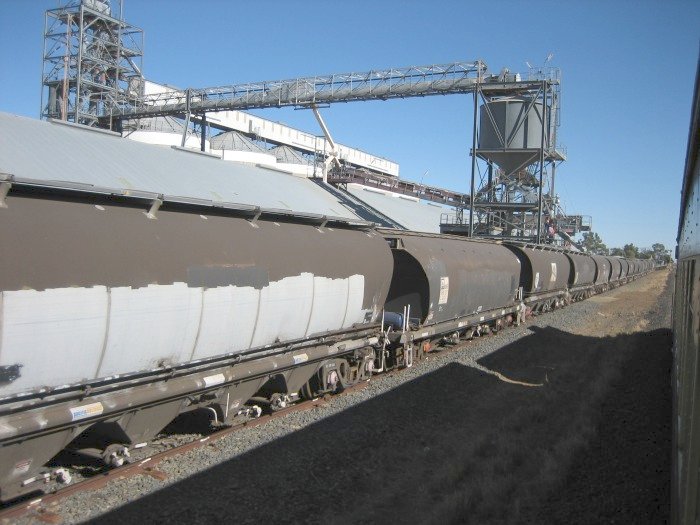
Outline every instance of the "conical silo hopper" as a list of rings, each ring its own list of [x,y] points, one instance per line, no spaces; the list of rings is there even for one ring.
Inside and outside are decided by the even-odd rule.
[[[480,156],[492,162],[502,169],[508,175],[525,168],[539,159],[539,153],[542,143],[542,102],[532,103],[531,99],[523,98],[501,98],[481,105],[480,115],[479,152]],[[545,134],[545,143],[549,140]]]

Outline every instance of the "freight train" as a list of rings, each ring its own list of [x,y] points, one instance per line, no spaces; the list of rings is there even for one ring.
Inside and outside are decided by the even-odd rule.
[[[20,175],[27,158],[11,167],[20,173],[0,173],[0,498],[5,501],[44,488],[51,479],[66,480],[66,471],[48,466],[56,454],[67,449],[98,458],[115,467],[129,460],[130,450],[145,445],[180,414],[204,408],[219,425],[282,408],[301,399],[337,392],[385,370],[410,366],[436,343],[453,342],[522,321],[529,314],[554,309],[636,279],[653,269],[652,261],[596,256],[546,246],[481,240],[389,229],[347,217],[323,215],[65,181],[45,174],[37,179]],[[52,174],[58,164],[38,162],[31,169]],[[193,155],[160,149],[158,155]],[[203,159],[201,166],[206,168],[222,161]],[[98,141],[124,141],[113,136]]]

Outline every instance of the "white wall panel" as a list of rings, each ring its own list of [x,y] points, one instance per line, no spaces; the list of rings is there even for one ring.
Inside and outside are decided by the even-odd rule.
[[[121,287],[65,288],[40,291],[32,290],[8,291],[0,293],[0,366],[21,365],[19,379],[0,387],[0,396],[45,386],[53,387],[106,377],[156,369],[164,365],[174,365],[276,343],[343,328],[364,321],[364,275],[355,275],[347,279],[333,279],[303,273],[270,283],[260,290],[247,286],[225,286],[207,289],[189,287],[184,283],[153,285],[141,288]]]
[[[150,285],[144,288],[117,287],[111,289],[111,302],[108,338],[105,354],[99,372],[100,377],[136,371],[153,369],[162,365],[187,361],[192,353],[200,321],[202,298],[202,288],[189,288],[185,283],[175,283],[171,285]]]
[[[298,276],[284,278],[280,281],[272,282],[266,287],[262,289],[258,319],[252,345],[254,347],[271,344],[278,340],[286,340],[304,337],[311,312],[313,288],[313,273],[303,273]]]
[[[127,133],[126,137],[132,140],[139,142],[156,145],[171,146],[176,146],[180,147],[182,143],[182,136],[180,133],[144,130]],[[184,147],[197,150],[201,150],[201,138],[190,134],[186,139]],[[209,141],[205,139],[205,151],[210,151],[210,146]]]
[[[200,359],[237,351],[248,349],[254,332],[260,297],[260,291],[252,287],[244,287],[227,286],[204,290],[204,296],[201,325],[193,359]]]
[[[107,322],[108,294],[106,287],[97,286],[92,288],[64,288],[41,291],[30,290],[8,291],[0,293],[0,362],[1,366],[21,365],[19,378],[0,389],[4,396],[37,387],[66,385],[94,378],[103,344]]]
[[[259,152],[224,150],[213,150],[214,153],[222,155],[223,160],[236,162],[240,162],[254,164],[260,164],[274,166],[277,164],[277,158],[273,155]]]
[[[308,328],[306,334],[314,334],[328,330],[341,329],[346,312],[348,295],[348,283],[347,279],[331,279],[323,277],[314,277],[314,293],[313,308]]]
[[[342,328],[346,328],[351,326],[356,323],[364,322],[366,311],[362,309],[364,298],[364,292],[365,284],[363,275],[354,275],[349,277],[348,290],[348,302],[346,315]]]

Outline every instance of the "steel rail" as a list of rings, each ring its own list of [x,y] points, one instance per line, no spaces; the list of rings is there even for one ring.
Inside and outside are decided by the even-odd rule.
[[[53,493],[40,495],[33,499],[24,500],[9,505],[0,511],[0,523],[11,522],[35,510],[37,519],[50,523],[60,523],[60,516],[46,509],[74,494],[100,489],[116,479],[141,475],[148,475],[157,479],[164,480],[168,478],[167,474],[155,468],[162,461],[200,447],[206,446],[238,431],[263,425],[271,421],[293,413],[309,410],[326,405],[336,397],[349,394],[365,388],[370,381],[367,380],[347,387],[339,394],[335,396],[325,395],[321,397],[299,403],[264,416],[215,431],[208,435],[158,453],[140,460],[112,469],[59,489]]]

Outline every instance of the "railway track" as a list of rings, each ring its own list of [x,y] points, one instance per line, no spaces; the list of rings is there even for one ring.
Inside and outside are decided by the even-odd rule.
[[[210,446],[217,441],[237,432],[261,426],[294,413],[311,410],[326,405],[336,398],[359,391],[367,387],[371,380],[366,380],[344,388],[342,392],[334,395],[327,394],[321,397],[310,400],[304,400],[282,409],[233,425],[214,430],[207,435],[127,463],[119,467],[110,468],[71,484],[60,486],[52,492],[34,497],[26,497],[14,502],[7,502],[0,510],[0,523],[9,523],[33,513],[35,518],[45,523],[61,523],[61,517],[50,509],[72,495],[97,490],[116,480],[140,475],[149,476],[162,481],[168,480],[168,474],[156,468],[162,461],[201,447]],[[427,352],[451,352],[469,342],[472,338],[460,340],[460,344],[447,344],[439,346],[427,345]],[[406,368],[396,368],[384,372],[373,378],[383,378],[401,373]],[[477,337],[496,335],[499,331],[493,330]],[[423,359],[424,355],[419,354],[419,361]],[[157,441],[150,446],[159,446]]]
[[[554,322],[558,325],[561,319],[567,319],[564,329],[579,325],[581,317],[597,311],[585,300],[570,311],[568,307],[546,316],[536,316],[521,330],[516,328],[499,332],[502,337],[479,337],[475,346],[462,344],[444,346],[439,352],[428,354],[429,362],[412,368],[396,370],[374,377],[379,381],[364,382],[348,388],[340,395],[302,402],[266,416],[220,430],[172,449],[150,455],[122,468],[99,474],[87,480],[67,487],[44,497],[26,500],[0,511],[0,523],[20,522],[25,523],[55,523],[79,521],[107,511],[110,520],[121,513],[116,508],[128,502],[137,505],[130,510],[131,514],[142,512],[153,497],[163,498],[153,494],[140,503],[136,501],[134,494],[145,496],[153,491],[178,492],[177,487],[205,484],[212,487],[226,478],[228,469],[218,467],[219,458],[227,461],[231,450],[241,450],[235,454],[248,454],[252,449],[259,458],[261,443],[270,443],[284,437],[289,430],[295,435],[303,422],[326,420],[328,414],[339,413],[358,403],[358,396],[344,396],[364,389],[359,396],[360,402],[393,390],[399,384],[412,384],[414,379],[445,365],[445,358],[474,361],[487,353],[484,347],[493,351],[522,337],[522,332],[529,333],[529,327]],[[192,477],[201,469],[208,470],[216,464],[199,458],[216,458],[218,481],[206,481],[201,477]],[[271,422],[271,428],[255,430],[252,435],[270,436],[261,442],[259,437],[252,437],[254,443],[251,449],[249,433],[241,433],[230,441],[222,439],[241,430],[260,427]],[[239,472],[242,465],[249,465],[251,461],[249,457],[241,463],[235,463],[234,472]],[[188,452],[187,461],[171,458]],[[315,408],[324,408],[307,415],[302,414]],[[316,474],[320,480],[324,480],[325,471]],[[334,428],[339,424],[336,418],[330,425]],[[286,438],[297,442],[306,438]],[[209,448],[221,439],[224,443]],[[341,421],[347,421],[350,416],[343,416]],[[297,465],[288,469],[296,471]],[[291,416],[285,422],[284,416]],[[118,481],[127,478],[131,481]],[[340,404],[331,402],[336,399]]]
[[[75,494],[97,490],[115,480],[137,476],[149,476],[161,481],[168,479],[168,474],[158,469],[159,462],[197,448],[208,446],[225,437],[242,430],[261,426],[273,420],[284,417],[292,413],[310,410],[328,404],[335,396],[327,395],[307,401],[301,401],[295,404],[262,416],[216,430],[207,435],[198,437],[190,441],[138,459],[119,467],[99,472],[77,482],[56,489],[44,495],[33,498],[27,496],[16,502],[10,502],[0,510],[0,523],[12,522],[31,513],[33,518],[50,523],[61,523],[61,517],[50,509],[54,508],[64,499]],[[440,351],[453,350],[468,342],[471,338],[448,342],[440,337],[444,344],[439,347]],[[427,339],[421,346],[421,351],[416,351],[416,359],[422,359],[427,352],[438,349]],[[340,396],[364,389],[370,381],[366,380],[345,388]],[[382,373],[379,377],[393,376],[406,368],[395,368]],[[499,332],[504,326],[498,324],[482,333],[492,335]],[[523,320],[539,314],[529,309],[523,316]],[[149,445],[156,447],[165,445],[157,440]],[[482,335],[479,330],[475,335]]]
[[[50,510],[66,498],[79,493],[95,491],[118,479],[143,475],[163,481],[168,480],[168,474],[156,468],[162,461],[201,447],[210,446],[217,441],[237,432],[261,426],[294,413],[311,410],[326,405],[336,398],[359,391],[367,387],[371,380],[366,380],[344,388],[342,392],[334,395],[327,394],[318,398],[302,401],[282,409],[233,425],[214,430],[209,434],[125,464],[119,467],[110,468],[71,484],[57,488],[52,492],[34,497],[26,497],[14,502],[7,503],[0,510],[0,523],[9,523],[33,513],[33,517],[40,521],[48,523],[61,523],[61,517]],[[443,353],[457,350],[469,342],[472,338],[461,340],[458,344],[428,345],[425,351]],[[401,373],[407,368],[394,368],[372,378],[383,378]],[[500,330],[492,330],[476,336],[479,337],[496,335]],[[418,362],[424,358],[425,354],[419,353]],[[533,318],[533,314],[528,314],[525,319]],[[150,446],[159,446],[157,441]],[[507,327],[514,326],[508,323]]]
[[[52,493],[45,494],[34,498],[24,498],[19,501],[6,504],[0,511],[0,523],[10,523],[34,511],[36,519],[49,523],[61,523],[61,517],[47,509],[56,505],[64,499],[77,493],[93,491],[100,488],[117,479],[142,475],[150,476],[162,481],[167,479],[168,475],[157,468],[158,464],[162,461],[200,447],[208,446],[219,440],[236,432],[264,425],[273,420],[284,417],[292,413],[311,410],[329,403],[333,398],[361,390],[367,386],[370,381],[365,381],[345,388],[341,393],[334,396],[326,395],[322,397],[301,402],[280,410],[241,423],[216,430],[207,435],[169,449],[100,473],[59,489]],[[384,375],[396,373],[398,371],[391,371]]]

